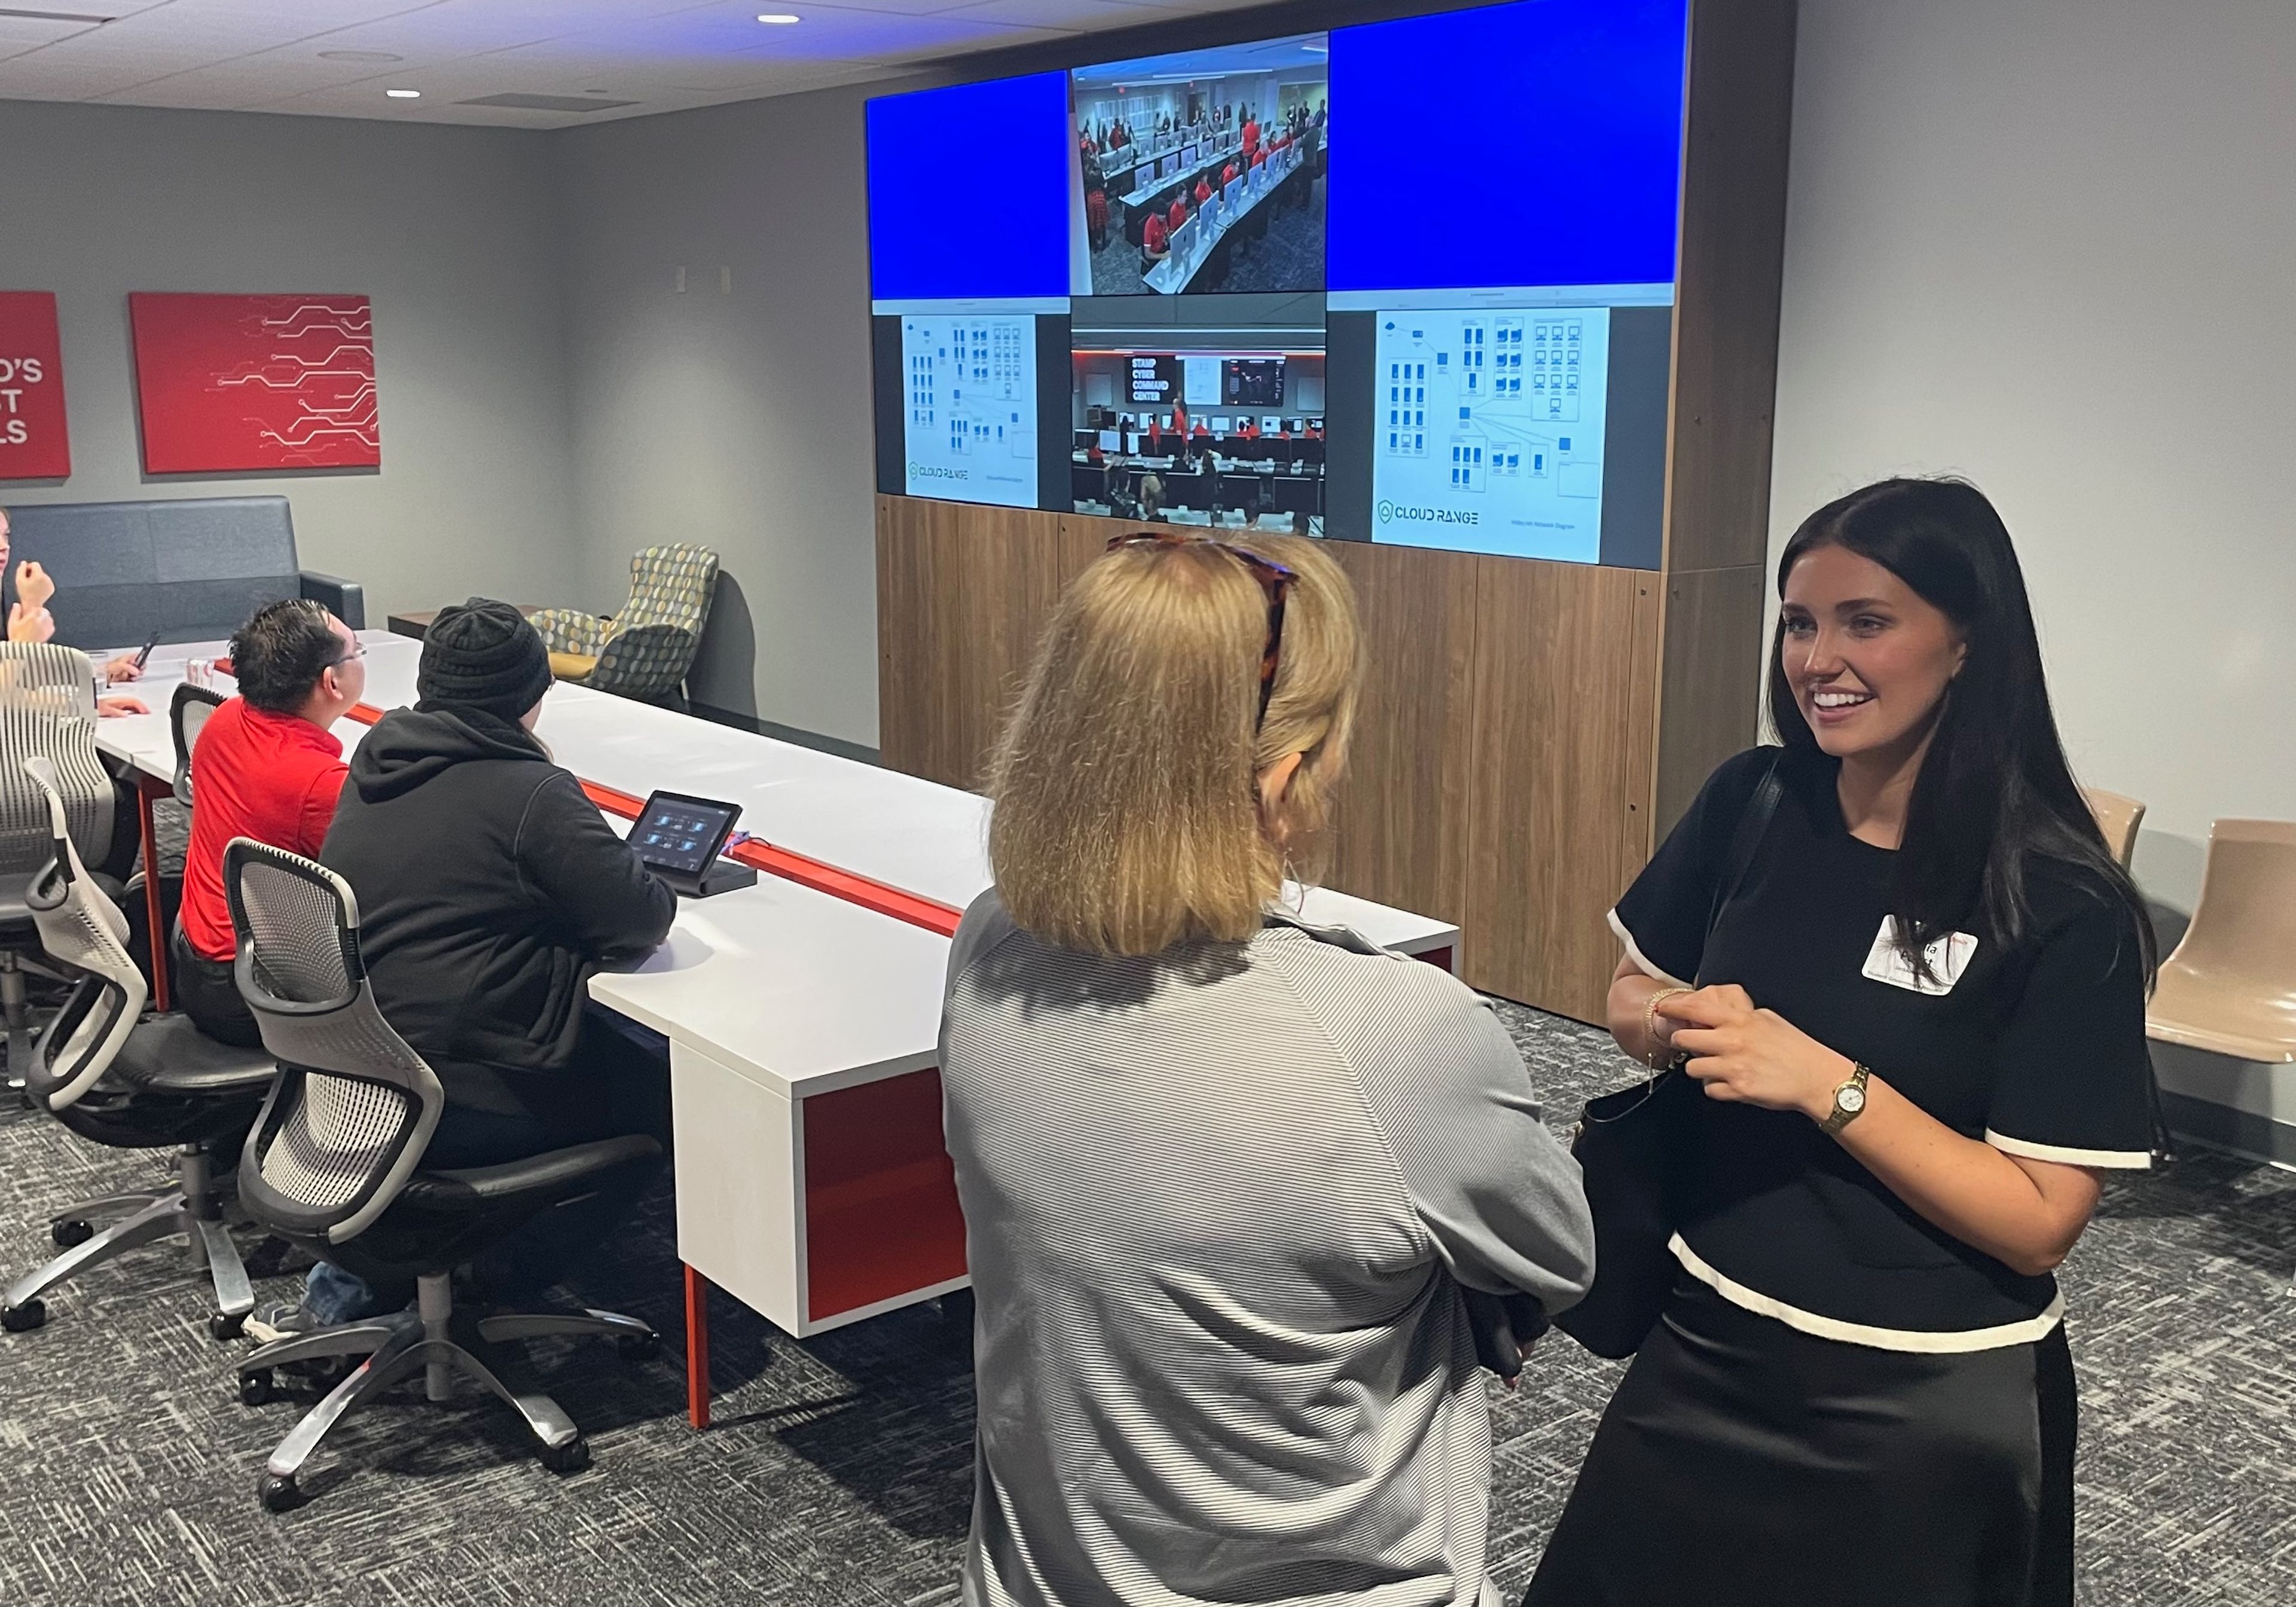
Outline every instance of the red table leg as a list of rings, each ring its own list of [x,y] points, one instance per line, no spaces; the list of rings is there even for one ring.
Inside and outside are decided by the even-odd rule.
[[[168,935],[165,930],[152,804],[156,796],[172,795],[172,790],[149,777],[138,775],[137,805],[148,921],[148,942],[153,1009],[164,1013],[169,1009]]]
[[[709,1281],[689,1264],[684,1267],[685,1300],[686,1352],[689,1419],[693,1428],[699,1431],[709,1427],[710,1393],[708,1316]]]

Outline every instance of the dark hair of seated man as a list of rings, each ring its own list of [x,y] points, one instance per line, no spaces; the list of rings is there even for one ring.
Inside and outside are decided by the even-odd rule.
[[[326,607],[315,600],[297,598],[270,603],[253,614],[231,638],[232,667],[241,695],[255,707],[276,714],[291,716],[301,712],[324,671],[341,660],[344,649]]]

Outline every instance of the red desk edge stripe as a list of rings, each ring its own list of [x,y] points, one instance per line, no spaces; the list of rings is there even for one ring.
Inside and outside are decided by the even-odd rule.
[[[947,937],[954,935],[963,916],[961,910],[753,838],[734,848],[726,857],[756,869]],[[586,794],[603,811],[630,820],[639,817],[644,800],[586,779],[580,782]],[[348,710],[348,717],[371,726],[381,718],[384,710],[361,703]]]

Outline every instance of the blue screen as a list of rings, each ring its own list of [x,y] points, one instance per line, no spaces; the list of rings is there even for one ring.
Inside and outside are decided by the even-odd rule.
[[[1519,0],[1518,4],[1336,30],[1330,37],[1332,122],[1328,193],[1328,286],[1334,291],[1670,283],[1675,279],[1686,0]]]
[[[1052,72],[873,99],[865,106],[872,296],[877,300],[1065,297],[1070,292],[1068,262],[1069,196],[1076,168],[1066,73]],[[951,188],[951,173],[977,171],[980,193]],[[972,158],[981,152],[995,152],[993,163],[975,169]]]

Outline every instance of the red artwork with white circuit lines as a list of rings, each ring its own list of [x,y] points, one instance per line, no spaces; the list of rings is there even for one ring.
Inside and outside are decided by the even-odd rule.
[[[371,305],[365,295],[234,295],[146,292],[129,295],[145,472],[225,472],[288,469],[380,466],[381,450]]]

